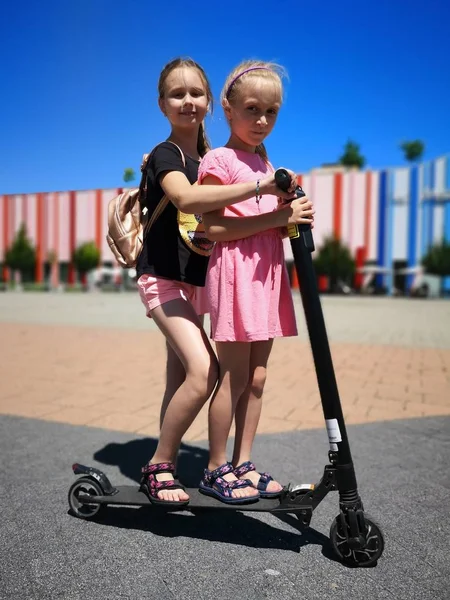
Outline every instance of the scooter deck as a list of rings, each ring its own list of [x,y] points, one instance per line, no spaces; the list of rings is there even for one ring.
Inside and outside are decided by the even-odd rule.
[[[274,512],[278,510],[285,511],[286,509],[280,507],[280,498],[274,498],[268,499],[260,498],[258,501],[245,504],[226,504],[215,498],[200,493],[197,488],[186,488],[186,491],[190,497],[189,505],[178,506],[174,504],[170,506],[166,505],[152,504],[146,494],[140,490],[138,486],[125,485],[116,487],[117,492],[110,495],[95,496],[79,493],[78,500],[83,503],[90,504],[121,505],[150,506],[163,509],[177,510],[204,509],[218,509],[263,512]]]

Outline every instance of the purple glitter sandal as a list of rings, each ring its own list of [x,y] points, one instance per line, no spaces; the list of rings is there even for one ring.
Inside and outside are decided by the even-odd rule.
[[[267,473],[261,473],[260,478],[256,487],[252,482],[252,486],[256,488],[259,492],[261,498],[272,498],[280,496],[282,490],[275,492],[268,492],[267,487],[270,481],[273,481],[273,477]],[[251,471],[256,471],[255,465],[251,461],[247,461],[234,468],[233,472],[235,476],[239,478]],[[246,479],[245,481],[250,481]]]
[[[227,504],[244,504],[259,501],[259,494],[251,497],[243,498],[236,498],[231,495],[235,489],[241,489],[250,487],[254,489],[253,484],[248,480],[243,480],[227,481],[222,477],[229,473],[233,473],[233,467],[230,462],[225,464],[212,471],[205,469],[204,476],[199,485],[199,491],[204,494],[215,498]]]
[[[167,463],[147,464],[141,469],[142,475],[140,488],[148,497],[152,504],[163,505],[172,505],[181,506],[189,504],[189,500],[168,501],[158,498],[158,493],[162,490],[170,490],[181,489],[185,492],[185,489],[177,480],[161,481],[156,480],[156,475],[162,473],[169,473],[173,475],[175,471],[175,467],[173,463]]]

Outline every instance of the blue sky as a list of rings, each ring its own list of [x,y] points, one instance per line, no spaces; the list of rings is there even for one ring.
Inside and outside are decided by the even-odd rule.
[[[302,172],[338,158],[348,137],[358,141],[369,166],[374,168],[405,164],[398,146],[403,139],[424,139],[427,159],[450,152],[450,3],[446,0],[399,0],[345,1],[261,0],[254,2],[191,2],[176,0],[44,0],[40,2],[4,2],[0,15],[0,193],[8,193],[120,187],[125,166],[138,170],[142,154],[168,135],[168,127],[157,106],[156,84],[162,65],[177,55],[190,55],[206,69],[217,97],[228,72],[245,57],[279,61],[289,72],[284,104],[277,124],[267,143],[270,159],[275,166],[284,166]],[[214,147],[226,143],[228,133],[219,104],[206,125]]]

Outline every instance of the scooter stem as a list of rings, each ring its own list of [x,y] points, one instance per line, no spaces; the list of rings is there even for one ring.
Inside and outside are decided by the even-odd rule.
[[[324,320],[311,253],[315,249],[310,225],[295,225],[287,228],[291,244],[310,341],[330,446],[330,461],[335,465],[338,488],[340,494],[341,502],[352,505],[360,503],[357,488],[356,479],[336,379]],[[275,173],[275,180],[278,186],[285,191],[289,190],[290,178],[286,170],[278,169]],[[296,190],[297,197],[305,197],[305,193],[299,185]]]

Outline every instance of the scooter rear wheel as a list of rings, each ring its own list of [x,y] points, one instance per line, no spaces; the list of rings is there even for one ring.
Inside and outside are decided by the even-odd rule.
[[[100,485],[90,477],[81,477],[76,480],[69,489],[68,498],[70,508],[74,516],[86,520],[91,519],[99,514],[102,510],[106,509],[106,505],[98,504],[89,504],[80,502],[78,496],[80,493],[95,496],[103,496],[104,494]]]
[[[330,529],[330,540],[334,551],[341,561],[345,564],[355,567],[368,567],[375,566],[384,549],[384,537],[381,528],[373,518],[365,514],[364,519],[366,527],[366,543],[363,548],[355,549],[350,548],[347,538],[343,529],[340,516],[336,517],[333,522]]]

